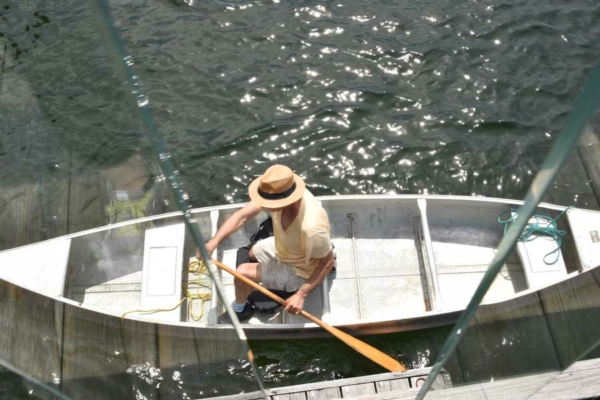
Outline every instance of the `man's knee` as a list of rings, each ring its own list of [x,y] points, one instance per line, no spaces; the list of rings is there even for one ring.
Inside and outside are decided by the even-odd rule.
[[[256,263],[244,263],[237,268],[237,272],[250,279],[256,282],[261,282],[261,271],[260,264]]]
[[[250,249],[248,254],[250,261],[255,261],[257,260],[255,256],[254,249],[255,246],[252,246]]]

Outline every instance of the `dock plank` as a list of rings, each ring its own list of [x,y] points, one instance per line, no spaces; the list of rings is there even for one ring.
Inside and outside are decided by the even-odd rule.
[[[375,384],[370,382],[371,383],[364,383],[355,385],[341,386],[342,398],[348,398],[363,395],[376,394]]]
[[[266,395],[274,399],[286,395],[294,395],[301,392],[306,394],[306,400],[320,400],[344,398],[367,394],[371,396],[376,394],[376,384],[380,389],[380,391],[389,390],[393,390],[410,387],[409,379],[414,378],[420,378],[427,375],[431,369],[429,368],[422,368],[402,372],[388,373],[320,382],[270,389],[266,390]],[[222,396],[213,399],[217,400],[233,399],[238,400],[248,400],[263,399],[262,393],[257,391],[238,395]],[[436,387],[440,387],[447,382],[450,386],[449,379],[446,381],[447,372],[442,372],[440,379],[436,379]]]
[[[272,396],[272,400],[307,400],[307,396],[305,392],[298,392],[300,393],[295,393],[283,395]]]
[[[247,393],[232,395],[226,395],[214,397],[211,397],[211,400],[228,400],[232,399],[239,400],[264,400],[265,398],[262,393],[263,392],[258,391],[255,391]],[[268,400],[272,400],[271,392],[269,390],[265,391]]]
[[[535,374],[513,378],[500,380],[478,384],[488,400],[502,400],[506,399],[517,400],[524,400],[529,399],[545,385],[554,378],[558,376],[559,371]],[[468,384],[466,387],[472,386]]]
[[[375,386],[377,394],[378,393],[382,393],[391,391],[391,381],[382,381],[378,382],[375,382]]]
[[[419,377],[412,377],[414,378],[403,379],[399,379],[383,381],[375,382],[375,386],[377,394],[393,391],[411,389],[411,380],[421,378]]]
[[[310,390],[306,392],[308,400],[321,400],[338,399],[342,397],[341,393],[340,388],[336,387],[334,388],[328,388],[317,390]]]
[[[530,400],[561,399],[586,398],[596,398],[600,392],[600,381],[597,379],[600,374],[600,359],[580,361],[576,363],[542,387]]]
[[[553,371],[478,384],[466,385],[428,392],[426,398],[436,400],[467,400],[481,398],[489,400],[503,400],[509,398],[513,400],[544,400],[548,399],[559,400],[568,400],[584,398],[596,398],[600,392],[600,382],[597,378],[600,371],[600,358],[591,360],[579,361],[564,371]],[[374,396],[370,395],[352,398],[352,400],[414,400],[418,392],[418,389],[412,389],[388,392]]]

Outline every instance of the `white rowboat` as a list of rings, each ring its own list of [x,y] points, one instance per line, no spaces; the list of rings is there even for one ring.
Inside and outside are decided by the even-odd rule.
[[[328,214],[337,258],[336,269],[321,286],[306,299],[305,310],[332,325],[355,334],[376,334],[429,328],[453,323],[469,301],[493,257],[503,234],[503,226],[496,221],[502,211],[518,208],[522,201],[475,197],[406,195],[390,196],[356,196],[318,197]],[[183,272],[195,250],[195,245],[185,230],[182,213],[170,213],[115,224],[0,252],[0,279],[62,302],[101,313],[118,316],[137,310],[169,309],[183,300],[182,284],[197,277]],[[545,237],[519,243],[514,253],[504,266],[484,299],[484,304],[507,302],[574,277],[600,265],[600,212],[573,208],[559,222],[559,227],[567,232],[557,263],[546,265],[543,256],[556,248],[556,242]],[[192,326],[201,329],[232,329],[231,325],[217,323],[217,317],[224,309],[208,276],[201,276],[202,287],[198,292],[206,301],[183,302],[181,306],[171,311],[151,313],[134,311],[124,317],[167,325]],[[261,312],[242,325],[249,339],[326,336],[320,328],[302,318],[277,311]],[[224,242],[213,256],[230,267],[235,268],[237,248],[246,245],[268,214],[264,214],[247,223],[242,229]],[[191,214],[205,238],[211,237],[226,219],[243,204],[194,209]],[[541,203],[537,213],[557,216],[565,207]],[[233,298],[233,277],[223,274],[222,281],[228,299]]]

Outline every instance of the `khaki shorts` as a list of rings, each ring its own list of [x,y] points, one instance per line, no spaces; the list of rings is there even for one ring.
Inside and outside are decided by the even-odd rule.
[[[289,292],[297,291],[307,280],[300,277],[295,274],[294,268],[279,261],[276,256],[274,237],[270,237],[256,243],[253,248],[255,257],[261,266],[262,278],[261,282],[263,286],[270,289],[281,290]]]

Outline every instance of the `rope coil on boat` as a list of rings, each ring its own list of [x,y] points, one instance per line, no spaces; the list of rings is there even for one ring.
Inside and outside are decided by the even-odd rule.
[[[552,238],[558,247],[544,256],[543,260],[546,265],[551,265],[556,263],[559,259],[559,252],[563,243],[563,238],[566,234],[565,231],[558,229],[557,222],[566,212],[575,207],[569,206],[564,210],[555,218],[545,215],[533,215],[530,220],[534,219],[536,222],[529,222],[523,230],[518,240],[524,242],[532,241],[541,236],[546,236]],[[504,225],[504,235],[506,235],[510,224],[518,218],[518,212],[512,209],[504,211],[497,216],[497,221]],[[552,262],[547,262],[547,258],[553,254],[557,254],[555,258]],[[510,212],[510,216],[506,219],[501,218]]]
[[[191,319],[195,321],[199,321],[202,319],[204,312],[204,303],[212,298],[212,290],[210,286],[202,282],[202,275],[210,277],[206,264],[202,261],[195,259],[188,264],[188,268],[183,272],[197,276],[196,279],[190,280],[182,285],[183,292],[183,296],[180,302],[173,307],[168,309],[134,310],[123,313],[120,319],[124,319],[126,315],[137,312],[150,314],[160,312],[166,312],[175,310],[183,304],[186,300],[189,301],[188,308],[188,314]],[[193,310],[194,301],[199,301],[201,301],[199,314],[195,314]],[[208,292],[201,292],[202,289],[208,289]]]

